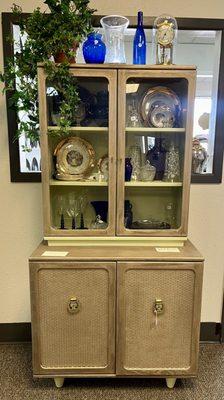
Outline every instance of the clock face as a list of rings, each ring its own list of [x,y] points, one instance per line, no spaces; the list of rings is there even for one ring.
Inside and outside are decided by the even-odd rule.
[[[157,39],[158,43],[165,47],[165,46],[171,45],[175,35],[175,32],[173,28],[170,24],[166,23],[165,23],[161,25],[160,25],[157,30]]]

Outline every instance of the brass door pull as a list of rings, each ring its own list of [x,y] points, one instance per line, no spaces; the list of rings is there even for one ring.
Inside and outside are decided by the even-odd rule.
[[[162,314],[164,311],[164,305],[162,300],[160,299],[155,299],[154,305],[153,308],[153,312],[157,314],[158,315]]]
[[[69,312],[70,313],[74,314],[78,312],[80,309],[80,303],[78,299],[76,298],[78,297],[71,297],[68,302],[67,308]]]

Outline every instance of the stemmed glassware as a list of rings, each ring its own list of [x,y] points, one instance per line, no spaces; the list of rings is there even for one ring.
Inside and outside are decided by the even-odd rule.
[[[88,202],[88,197],[87,195],[88,193],[86,189],[84,190],[83,190],[79,197],[80,211],[80,229],[85,229],[84,215],[83,215]]]
[[[66,204],[65,197],[64,195],[59,193],[59,194],[56,195],[55,199],[57,214],[59,215],[60,225],[60,229],[65,229],[65,227],[64,215],[66,208]]]
[[[67,211],[66,209],[67,214],[71,219],[72,217],[72,229],[76,229],[77,227],[77,216],[79,215],[80,211],[80,198],[77,196],[72,192],[71,191],[68,195],[67,202]]]

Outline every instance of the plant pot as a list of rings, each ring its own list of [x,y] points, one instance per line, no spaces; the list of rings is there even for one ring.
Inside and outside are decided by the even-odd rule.
[[[79,42],[74,41],[76,42],[73,43],[73,47],[72,49],[74,52],[74,57],[67,57],[67,56],[64,51],[56,52],[58,53],[54,54],[54,59],[55,63],[60,63],[65,62],[72,63],[76,63],[76,54],[79,46]]]

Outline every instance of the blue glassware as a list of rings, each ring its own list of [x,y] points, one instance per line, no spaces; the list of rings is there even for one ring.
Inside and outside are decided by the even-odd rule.
[[[125,181],[130,181],[131,179],[131,178],[133,167],[131,163],[131,158],[125,158]]]
[[[106,51],[106,47],[103,41],[102,40],[102,35],[98,33],[93,32],[93,33],[88,34],[87,39],[84,43],[83,46],[83,55],[86,63],[104,63]]]
[[[143,25],[143,12],[139,10],[138,15],[138,23],[133,43],[133,64],[146,64],[146,39],[144,30]]]

